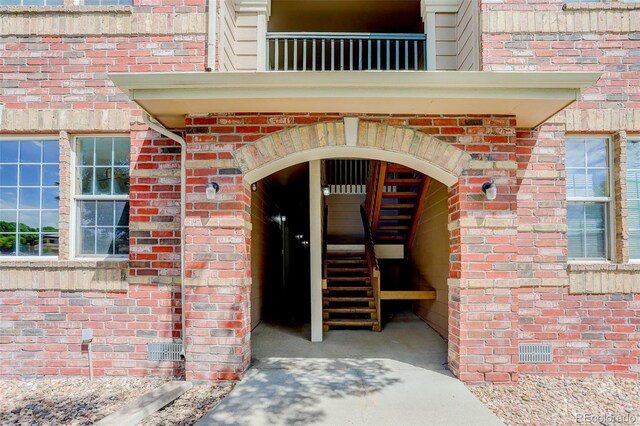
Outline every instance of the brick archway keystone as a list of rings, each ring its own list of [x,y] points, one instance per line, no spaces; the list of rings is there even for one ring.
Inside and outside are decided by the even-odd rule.
[[[280,170],[298,163],[314,160],[336,158],[360,158],[393,162],[405,165],[430,176],[448,186],[455,184],[471,159],[468,153],[431,135],[425,134],[411,128],[394,126],[361,120],[353,116],[340,121],[314,124],[309,126],[293,127],[264,137],[235,151],[233,155],[236,166],[242,171],[247,182],[252,183]]]

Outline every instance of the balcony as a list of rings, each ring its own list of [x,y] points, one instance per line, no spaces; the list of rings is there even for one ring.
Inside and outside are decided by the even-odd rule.
[[[280,32],[269,32],[266,38],[266,70],[273,71],[427,71],[427,43],[425,34],[352,33],[344,33]]]

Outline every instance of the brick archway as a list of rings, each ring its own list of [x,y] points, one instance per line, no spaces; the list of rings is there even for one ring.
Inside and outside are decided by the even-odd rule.
[[[233,152],[235,165],[241,172],[246,183],[252,183],[295,164],[333,158],[353,158],[386,161],[404,165],[429,176],[449,187],[449,252],[450,260],[449,275],[450,279],[448,303],[454,325],[449,331],[449,363],[456,375],[462,374],[459,345],[460,339],[458,327],[461,300],[459,288],[452,288],[451,283],[455,284],[460,276],[459,258],[461,251],[461,236],[456,220],[459,216],[460,183],[464,178],[464,172],[471,167],[472,155],[452,144],[412,128],[389,125],[375,121],[366,121],[352,116],[342,120],[289,128],[263,137]]]
[[[252,183],[280,170],[295,164],[312,160],[349,157],[387,161],[402,164],[430,176],[448,186],[454,185],[471,160],[471,156],[462,150],[433,136],[408,128],[389,125],[350,117],[341,121],[321,123],[308,126],[294,127],[266,136],[234,152],[233,154],[236,165],[242,172],[247,182]]]

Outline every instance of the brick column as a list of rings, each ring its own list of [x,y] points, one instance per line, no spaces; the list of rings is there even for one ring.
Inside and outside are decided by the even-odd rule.
[[[205,167],[189,170],[187,202],[188,208],[186,227],[186,289],[185,293],[186,337],[186,380],[206,381],[239,380],[250,364],[250,295],[251,283],[250,250],[251,229],[250,214],[250,189],[241,175],[237,175],[233,169],[213,169]],[[206,182],[215,181],[221,186],[215,200],[207,200],[205,193]]]
[[[517,191],[515,152],[515,130],[506,128],[506,136],[492,137],[491,152],[477,156],[470,164],[457,184],[450,189],[449,206],[450,262],[449,301],[449,367],[462,380],[468,382],[509,382],[517,380],[517,346],[518,342],[517,289],[518,284],[516,195]],[[498,197],[493,201],[487,200],[481,189],[483,182],[493,181],[498,188]]]

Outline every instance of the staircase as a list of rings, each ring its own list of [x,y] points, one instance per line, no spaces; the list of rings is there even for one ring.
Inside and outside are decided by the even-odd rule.
[[[429,186],[430,178],[405,166],[384,162],[376,162],[372,167],[368,184],[367,209],[372,230],[374,243],[404,244],[408,249],[412,246],[417,226]]]
[[[337,328],[369,328],[373,331],[380,331],[380,324],[377,312],[371,273],[364,246],[361,251],[327,251],[325,257],[325,274],[326,286],[323,290],[323,327],[324,331]]]
[[[433,290],[400,290],[392,283],[387,284],[388,289],[383,291],[380,279],[380,269],[374,245],[405,245],[405,254],[412,246],[430,183],[430,178],[408,167],[380,161],[370,161],[367,167],[356,168],[367,171],[366,186],[366,199],[360,210],[364,231],[364,245],[354,246],[337,245],[331,248],[325,243],[323,249],[324,266],[323,277],[323,331],[344,328],[366,328],[376,332],[381,330],[383,300],[413,300],[434,299],[436,295]],[[338,188],[345,183],[336,178],[332,184],[332,188]],[[325,242],[327,234],[326,229],[328,209],[325,209]]]

